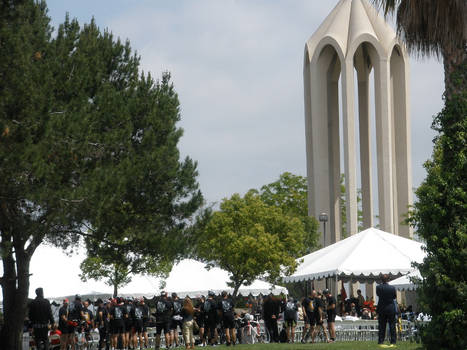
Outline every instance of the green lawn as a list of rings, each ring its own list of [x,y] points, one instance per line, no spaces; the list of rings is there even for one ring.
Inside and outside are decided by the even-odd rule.
[[[336,342],[329,344],[322,343],[312,344],[265,344],[243,345],[236,345],[235,348],[229,347],[230,349],[247,350],[296,350],[335,350],[379,350],[383,349],[375,342]],[[420,344],[405,342],[398,342],[396,348],[392,348],[390,349],[409,350],[421,350],[422,348]],[[226,346],[217,346],[219,347],[226,348]]]

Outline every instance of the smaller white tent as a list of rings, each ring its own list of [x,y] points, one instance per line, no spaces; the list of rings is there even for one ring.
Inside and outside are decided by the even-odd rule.
[[[417,285],[411,282],[410,278],[416,278],[421,279],[421,276],[419,271],[418,270],[414,270],[409,273],[396,279],[389,282],[389,284],[394,286],[397,290],[404,291],[412,291],[416,289]]]
[[[283,278],[287,282],[296,282],[323,278],[332,276],[341,279],[351,279],[355,281],[366,281],[377,278],[381,274],[388,274],[396,277],[413,271],[412,262],[421,262],[425,255],[421,243],[385,232],[374,228],[369,228],[338,242],[307,255],[300,259],[302,261],[293,275]]]

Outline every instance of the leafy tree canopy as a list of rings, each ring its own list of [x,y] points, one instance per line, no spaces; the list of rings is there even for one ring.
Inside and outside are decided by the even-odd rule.
[[[211,266],[217,266],[229,272],[235,296],[241,284],[251,284],[256,278],[265,278],[271,281],[277,281],[282,273],[291,274],[295,269],[298,263],[295,259],[299,257],[302,251],[306,236],[304,225],[300,219],[288,215],[278,207],[266,204],[255,191],[250,191],[243,197],[235,193],[230,199],[224,199],[220,205],[220,210],[213,213],[205,228],[199,237],[197,251],[198,257],[205,261]]]
[[[260,197],[267,205],[274,206],[281,209],[284,214],[298,218],[303,222],[306,234],[306,238],[303,247],[302,255],[309,253],[317,246],[318,233],[317,232],[319,225],[318,221],[312,216],[308,216],[308,194],[307,179],[302,176],[293,174],[289,172],[282,173],[278,180],[269,184],[262,186],[259,191]]]
[[[196,163],[189,158],[181,159],[177,145],[183,131],[176,126],[180,116],[178,97],[167,73],[158,81],[140,71],[138,56],[132,52],[129,42],[122,42],[107,31],[101,32],[94,22],[81,27],[77,21],[66,19],[53,38],[45,3],[31,0],[0,2],[0,247],[4,273],[0,280],[3,292],[5,324],[0,342],[9,349],[21,349],[21,332],[29,289],[29,263],[36,248],[45,241],[64,248],[74,247],[83,237],[90,256],[105,258],[124,256],[131,270],[149,254],[164,265],[179,256],[184,247],[184,233],[202,200],[197,181]]]
[[[115,298],[118,294],[118,289],[127,285],[132,279],[132,275],[141,273],[149,275],[158,275],[162,277],[167,277],[172,267],[171,263],[164,264],[156,260],[149,256],[145,256],[144,258],[138,260],[138,264],[130,262],[132,258],[122,258],[118,261],[109,264],[105,260],[100,257],[87,257],[80,265],[82,272],[80,276],[82,281],[86,281],[90,279],[99,280],[104,279],[105,283],[113,288],[113,295]]]

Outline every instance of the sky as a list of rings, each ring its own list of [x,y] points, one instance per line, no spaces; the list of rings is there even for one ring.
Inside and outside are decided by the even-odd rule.
[[[101,29],[108,29],[123,40],[128,40],[141,57],[141,68],[158,79],[164,71],[170,71],[181,105],[181,123],[184,133],[179,146],[183,156],[187,155],[198,162],[200,187],[208,203],[218,202],[234,193],[242,193],[274,181],[285,171],[306,176],[303,88],[303,55],[305,42],[314,32],[336,4],[337,0],[103,0],[94,1],[48,0],[49,14],[55,27],[63,21],[67,12],[81,23],[88,23],[93,17]],[[442,109],[443,75],[442,65],[434,59],[411,59],[410,91],[411,107],[413,184],[418,187],[425,175],[423,164],[431,155],[434,133],[430,128],[433,116]],[[55,248],[40,247],[34,256],[31,265],[31,293],[40,283],[45,284],[46,295],[55,296],[101,290],[107,292],[112,290],[102,283],[80,283],[78,278],[81,256],[67,257]],[[158,284],[149,278],[141,277],[122,291],[127,291],[157,288]]]

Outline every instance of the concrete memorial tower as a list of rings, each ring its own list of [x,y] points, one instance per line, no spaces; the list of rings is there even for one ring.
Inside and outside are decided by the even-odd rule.
[[[402,223],[412,201],[411,157],[409,108],[408,59],[405,49],[393,30],[366,0],[341,0],[310,39],[306,42],[304,63],[305,120],[309,195],[309,214],[318,218],[321,213],[326,213],[329,218],[328,233],[324,242],[321,236],[321,245],[326,246],[340,240],[342,234],[339,202],[340,192],[340,174],[345,173],[347,234],[354,234],[358,231],[357,212],[357,151],[360,155],[361,191],[364,229],[375,225],[375,204],[373,200],[375,189],[378,195],[379,225],[382,230],[406,237],[412,237],[412,230]],[[373,69],[374,80],[374,115],[370,110],[370,74]],[[378,180],[373,179],[372,152],[376,152]],[[376,136],[376,150],[372,149],[371,123],[375,122]],[[343,148],[344,171],[340,170],[341,148]],[[356,117],[358,117],[359,151],[357,148]],[[340,136],[341,131],[343,135],[343,143],[341,147]],[[341,84],[341,96],[339,96],[339,79]]]

